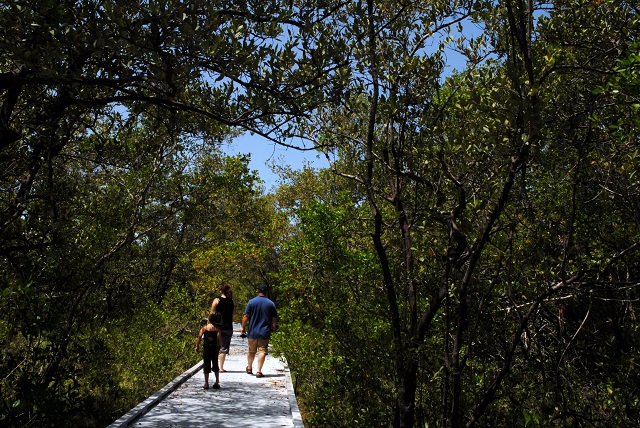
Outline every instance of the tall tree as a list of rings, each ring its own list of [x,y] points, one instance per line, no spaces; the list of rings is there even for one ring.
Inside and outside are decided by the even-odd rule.
[[[431,421],[436,414],[443,426],[473,426],[485,417],[491,425],[523,423],[514,412],[531,393],[523,390],[528,377],[544,376],[534,361],[546,361],[576,386],[570,365],[560,365],[569,352],[582,353],[576,341],[591,317],[579,311],[577,325],[547,315],[560,311],[558,302],[578,302],[595,290],[611,292],[627,302],[627,291],[638,283],[635,268],[638,254],[636,221],[627,210],[635,192],[627,174],[619,207],[593,204],[604,194],[595,177],[611,174],[611,166],[597,141],[611,141],[606,121],[594,125],[592,113],[618,107],[607,98],[593,96],[593,91],[601,87],[627,45],[628,31],[638,31],[633,8],[625,2],[554,4],[550,9],[544,4],[505,1],[492,4],[431,4],[378,3],[371,1],[345,7],[344,34],[354,35],[347,75],[352,83],[345,102],[318,114],[317,128],[307,136],[333,142],[342,164],[336,163],[335,172],[359,184],[370,208],[372,245],[378,255],[380,282],[384,286],[396,360],[396,426],[414,426],[418,391],[437,397],[418,384],[422,370],[433,370],[427,377],[443,373],[438,411],[425,402],[421,414]],[[556,384],[555,393],[535,416],[573,422],[598,418],[596,414]],[[429,46],[450,43],[469,56],[468,69],[442,83],[443,49],[429,50]],[[622,320],[617,318],[593,325],[593,331],[605,328],[629,339],[636,328],[620,329]],[[620,225],[629,239],[608,239],[601,224]],[[597,378],[598,392],[617,378],[614,360],[607,375]],[[544,355],[545,344],[562,337],[554,363]],[[456,23],[465,24],[457,31],[478,25],[480,35],[469,40],[456,33]],[[439,366],[423,353],[424,347],[443,351]],[[511,402],[498,393],[507,387],[523,393]],[[589,14],[593,7],[599,7],[598,25],[591,28]],[[505,411],[490,407],[499,399]],[[633,420],[633,413],[621,415],[621,421]],[[550,321],[560,330],[548,331]]]
[[[179,343],[189,332],[183,320],[195,318],[186,303],[192,263],[184,258],[208,231],[216,231],[214,222],[207,222],[203,209],[216,207],[201,195],[217,193],[203,186],[228,186],[240,192],[256,183],[240,173],[247,163],[236,159],[238,180],[225,183],[224,177],[203,183],[190,173],[202,162],[223,170],[235,162],[222,160],[215,151],[238,127],[274,139],[284,133],[284,125],[304,112],[304,108],[323,101],[325,88],[319,84],[336,65],[324,60],[323,43],[302,43],[316,37],[311,28],[318,15],[303,4],[278,3],[217,3],[198,1],[83,2],[46,0],[37,2],[12,1],[0,3],[0,244],[2,279],[2,421],[15,425],[30,423],[50,425],[65,419],[71,425],[103,424],[113,410],[113,402],[99,402],[97,390],[85,380],[98,378],[88,360],[98,350],[104,350],[115,343],[106,337],[92,342],[91,330],[102,327],[122,328],[127,341],[143,327],[139,311],[162,324]],[[132,385],[113,375],[100,399],[115,398]],[[182,314],[173,318],[165,312],[168,307]],[[93,408],[102,409],[92,422],[90,414]],[[177,360],[183,364],[190,358],[183,355]],[[119,324],[121,316],[132,322]]]

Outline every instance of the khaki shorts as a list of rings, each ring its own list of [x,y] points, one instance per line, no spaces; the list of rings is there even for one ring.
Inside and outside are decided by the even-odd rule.
[[[249,348],[248,352],[249,354],[264,353],[266,356],[268,353],[268,349],[269,339],[254,339],[248,338],[248,345]]]

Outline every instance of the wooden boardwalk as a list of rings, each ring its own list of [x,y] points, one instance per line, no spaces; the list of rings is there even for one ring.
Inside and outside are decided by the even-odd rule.
[[[202,360],[159,391],[111,424],[108,428],[143,427],[223,427],[259,427],[264,428],[287,427],[304,428],[286,362],[268,354],[263,368],[264,378],[257,378],[246,373],[247,340],[240,338],[240,325],[235,325],[230,354],[225,363],[226,373],[220,373],[220,390],[203,390],[204,378],[202,370]],[[214,382],[215,378],[212,372],[209,382],[211,386]],[[257,372],[257,358],[252,371]]]

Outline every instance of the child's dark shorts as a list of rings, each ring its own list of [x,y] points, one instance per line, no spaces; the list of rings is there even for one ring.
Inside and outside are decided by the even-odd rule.
[[[219,372],[218,359],[218,350],[216,349],[211,351],[207,350],[203,352],[203,371],[205,374],[213,372]]]

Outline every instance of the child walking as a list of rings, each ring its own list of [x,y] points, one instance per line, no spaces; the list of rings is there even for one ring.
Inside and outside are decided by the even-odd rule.
[[[209,315],[207,323],[203,326],[198,334],[196,341],[196,352],[199,352],[200,342],[203,339],[203,369],[205,382],[203,388],[209,390],[209,375],[213,369],[215,376],[215,382],[212,387],[214,389],[220,389],[219,380],[218,353],[221,346],[221,340],[218,327],[221,321],[218,313],[213,313]]]

